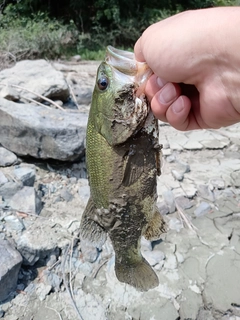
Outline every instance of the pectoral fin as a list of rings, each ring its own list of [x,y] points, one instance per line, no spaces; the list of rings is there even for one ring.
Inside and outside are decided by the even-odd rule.
[[[144,234],[144,237],[148,240],[154,241],[159,239],[162,233],[166,232],[166,224],[157,208],[156,207],[154,214],[152,218],[149,222],[147,226],[147,228]]]

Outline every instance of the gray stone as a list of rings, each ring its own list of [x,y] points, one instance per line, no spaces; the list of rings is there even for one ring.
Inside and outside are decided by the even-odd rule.
[[[67,161],[75,160],[79,158],[84,154],[85,148],[85,142],[87,119],[87,114],[79,112],[66,112],[59,110],[47,108],[40,106],[33,106],[29,104],[18,104],[0,98],[0,125],[1,129],[0,142],[3,146],[21,156],[31,156],[44,159],[50,158]]]
[[[35,181],[36,174],[35,169],[34,169],[27,167],[19,167],[14,169],[14,174],[16,178],[22,182],[23,186],[33,186]]]
[[[89,105],[91,102],[92,95],[93,89],[93,87],[87,86],[73,85],[72,88],[78,104],[81,105]]]
[[[0,186],[1,186],[6,183],[8,182],[8,180],[2,171],[0,169]]]
[[[214,178],[210,179],[209,183],[210,181],[210,183],[213,187],[214,188],[219,189],[217,190],[221,190],[225,189],[225,183],[223,179],[219,178]]]
[[[43,301],[50,292],[52,288],[51,285],[44,285],[43,283],[39,283],[36,288],[36,293],[38,296],[40,301]]]
[[[70,242],[66,239],[65,234],[60,232],[60,230],[56,228],[52,228],[43,220],[39,218],[35,223],[34,228],[34,233],[31,229],[24,230],[21,236],[17,238],[16,243],[17,241],[17,249],[21,254],[23,258],[23,264],[33,266],[37,261],[41,261],[46,259],[52,255],[52,254],[57,255],[59,254],[59,248],[63,248]]]
[[[190,201],[187,197],[183,196],[178,196],[180,197],[176,197],[175,200],[176,204],[182,209],[184,210],[187,209],[191,208],[193,205],[193,201]]]
[[[175,179],[179,181],[182,181],[184,179],[184,175],[178,171],[176,170],[172,170],[172,174]]]
[[[68,189],[69,188],[65,187],[61,190],[60,195],[62,198],[63,199],[67,202],[71,201],[73,199],[73,195],[71,193]]]
[[[161,215],[165,215],[169,213],[169,209],[165,202],[158,202],[157,205],[159,210],[161,214]]]
[[[71,59],[72,61],[77,62],[81,61],[81,56],[79,55],[74,55]]]
[[[184,145],[184,149],[191,150],[199,150],[203,149],[203,145],[197,141],[191,140],[190,140]]]
[[[165,259],[165,255],[162,251],[158,250],[154,250],[152,251],[142,251],[142,254],[144,258],[148,261],[151,266],[154,266]]]
[[[6,216],[4,219],[6,223],[5,228],[6,226],[7,231],[10,232],[14,231],[19,232],[23,231],[25,228],[25,227],[22,220],[18,218],[19,217],[12,215],[8,215],[10,216]]]
[[[175,204],[175,200],[174,195],[172,191],[168,190],[168,191],[163,192],[163,196],[164,200],[166,203],[169,209],[169,213],[171,213],[175,212],[176,208]]]
[[[1,97],[7,100],[14,101],[19,101],[20,97],[19,93],[13,88],[8,86],[4,86],[0,92],[0,97]]]
[[[33,92],[52,99],[59,99],[65,101],[69,98],[69,89],[64,77],[62,73],[53,68],[51,64],[44,60],[24,60],[17,63],[14,67],[4,70],[0,72],[0,82],[3,84],[17,85],[27,89]],[[34,99],[38,101],[42,101],[43,99],[28,91],[21,89],[17,89],[22,98],[23,97]]]
[[[215,199],[214,194],[210,189],[211,188],[207,185],[198,185],[197,189],[198,191],[198,196],[202,197],[204,199],[208,200],[212,202],[214,202]]]
[[[177,164],[178,169],[182,171],[183,173],[187,173],[190,172],[190,166],[189,164],[184,162],[178,161]]]
[[[197,191],[196,186],[192,183],[185,183],[185,179],[182,184],[183,185],[181,185],[185,195],[189,198],[191,199],[196,195]]]
[[[200,204],[194,211],[195,216],[200,217],[198,216],[202,216],[210,212],[211,208],[211,207],[208,203],[204,202],[201,202]]]
[[[16,288],[18,276],[22,261],[22,258],[18,251],[13,248],[7,240],[1,240],[0,238],[0,302],[3,301],[8,298],[9,294]]]
[[[17,183],[10,181],[4,184],[5,185],[0,186],[0,196],[1,196],[5,199],[3,200],[8,200],[17,192],[22,189],[22,185],[21,183]]]
[[[0,167],[10,166],[15,163],[17,162],[17,158],[15,154],[12,152],[2,147],[0,147]],[[1,143],[1,139],[2,133],[1,131],[0,139],[0,143]],[[1,117],[0,119],[0,128],[1,126]],[[1,129],[2,131],[2,128]]]
[[[25,186],[20,190],[11,198],[9,202],[9,206],[13,209],[18,211],[33,214],[39,214],[42,208],[42,203],[36,192],[34,188],[32,187]]]
[[[48,285],[56,291],[60,290],[60,286],[62,282],[62,278],[61,278],[56,274],[55,273],[50,271],[46,269],[46,270],[43,271],[42,276],[42,280],[46,286],[47,285]]]

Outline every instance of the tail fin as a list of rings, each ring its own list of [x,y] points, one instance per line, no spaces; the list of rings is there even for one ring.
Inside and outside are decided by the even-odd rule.
[[[122,282],[126,283],[136,288],[137,290],[142,291],[147,291],[150,289],[157,287],[159,285],[159,281],[157,275],[147,261],[142,257],[139,261],[135,263],[130,265],[126,264],[122,264],[121,262],[117,261],[115,263],[115,269],[116,275],[119,281]]]

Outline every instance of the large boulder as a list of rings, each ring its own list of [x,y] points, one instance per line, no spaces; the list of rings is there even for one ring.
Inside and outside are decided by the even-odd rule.
[[[0,126],[1,130],[0,139],[0,144],[20,156],[32,156],[38,158],[45,159],[50,158],[65,161],[72,161],[78,159],[84,154],[85,148],[85,142],[87,119],[88,115],[79,111],[65,111],[26,104],[19,104],[0,98]]]
[[[14,67],[7,69],[2,70],[0,73],[0,83],[3,84],[15,85],[20,86],[29,90],[33,92],[52,99],[58,99],[64,101],[66,101],[70,95],[68,86],[62,73],[54,68],[51,64],[44,60],[24,60],[17,63]],[[21,97],[31,98],[40,101],[43,99],[30,92],[20,89],[16,89]],[[7,88],[1,85],[0,87],[0,91],[5,90]]]

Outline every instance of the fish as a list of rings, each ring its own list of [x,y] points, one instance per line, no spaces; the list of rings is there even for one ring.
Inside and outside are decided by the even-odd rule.
[[[112,243],[115,254],[115,274],[119,281],[130,285],[141,291],[147,291],[159,285],[158,277],[150,265],[141,254],[140,242],[142,236],[149,240],[158,240],[162,233],[166,232],[166,225],[156,205],[157,195],[157,177],[161,172],[161,148],[159,141],[158,122],[151,111],[149,102],[144,92],[147,79],[151,76],[152,72],[146,63],[135,61],[134,53],[107,46],[105,59],[98,68],[88,120],[86,138],[86,162],[90,188],[90,197],[83,213],[80,225],[80,240],[82,244],[87,243],[100,249],[108,235]]]

